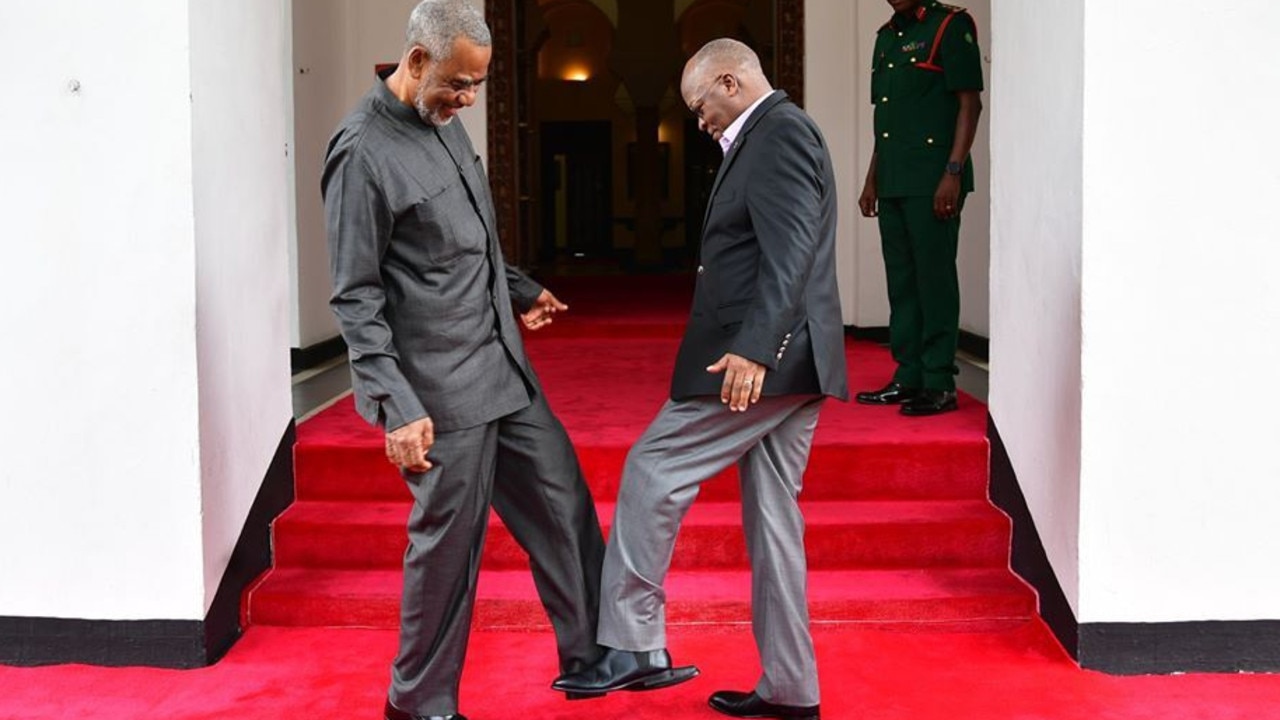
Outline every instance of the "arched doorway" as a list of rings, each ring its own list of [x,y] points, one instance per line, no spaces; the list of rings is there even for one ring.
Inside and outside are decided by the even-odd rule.
[[[500,232],[508,262],[549,274],[680,271],[694,259],[705,196],[719,162],[718,148],[696,130],[678,94],[679,75],[685,59],[710,38],[729,36],[739,38],[756,48],[772,81],[799,103],[803,102],[803,0],[673,0],[625,4],[610,0],[486,0],[486,14],[493,32],[494,49],[488,93],[488,167]]]

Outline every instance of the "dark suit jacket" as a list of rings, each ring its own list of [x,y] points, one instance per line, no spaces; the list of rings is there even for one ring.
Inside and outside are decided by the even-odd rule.
[[[708,373],[705,368],[728,351],[765,365],[769,370],[763,385],[763,395],[821,394],[848,399],[842,318],[836,279],[836,191],[830,155],[816,123],[777,90],[752,112],[723,162],[711,193],[704,226],[697,282],[690,319],[677,358],[671,389],[672,399],[719,394],[724,376]]]
[[[492,202],[483,167],[458,119],[439,129],[427,125],[379,81],[338,128],[330,143],[322,180],[333,283],[332,306],[349,349],[357,409],[370,422],[392,429],[429,414],[440,433],[486,423],[528,406],[537,381],[527,361],[512,309],[512,299],[526,310],[542,290],[538,284],[505,265],[499,245]]]

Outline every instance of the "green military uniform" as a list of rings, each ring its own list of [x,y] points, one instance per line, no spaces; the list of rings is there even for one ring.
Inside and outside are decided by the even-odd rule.
[[[897,14],[877,32],[871,83],[877,161],[875,179],[878,196],[879,218],[891,310],[890,343],[898,368],[893,379],[905,387],[954,391],[955,353],[958,332],[959,298],[956,258],[960,223],[958,207],[954,217],[940,221],[933,212],[933,198],[943,176],[954,139],[959,106],[957,91],[983,90],[980,54],[974,21],[964,9],[927,0],[911,12]],[[966,157],[962,173],[960,203],[974,187],[972,162]]]

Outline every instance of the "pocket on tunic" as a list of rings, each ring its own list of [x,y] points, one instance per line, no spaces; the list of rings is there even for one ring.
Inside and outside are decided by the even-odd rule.
[[[462,184],[458,183],[446,186],[432,197],[420,201],[413,208],[413,221],[419,226],[414,229],[426,257],[432,266],[450,264],[465,255],[483,253],[486,235],[482,223]]]

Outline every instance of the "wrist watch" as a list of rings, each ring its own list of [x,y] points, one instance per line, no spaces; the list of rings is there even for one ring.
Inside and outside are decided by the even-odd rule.
[[[964,164],[959,162],[949,161],[944,168],[947,175],[958,175],[963,174]]]

